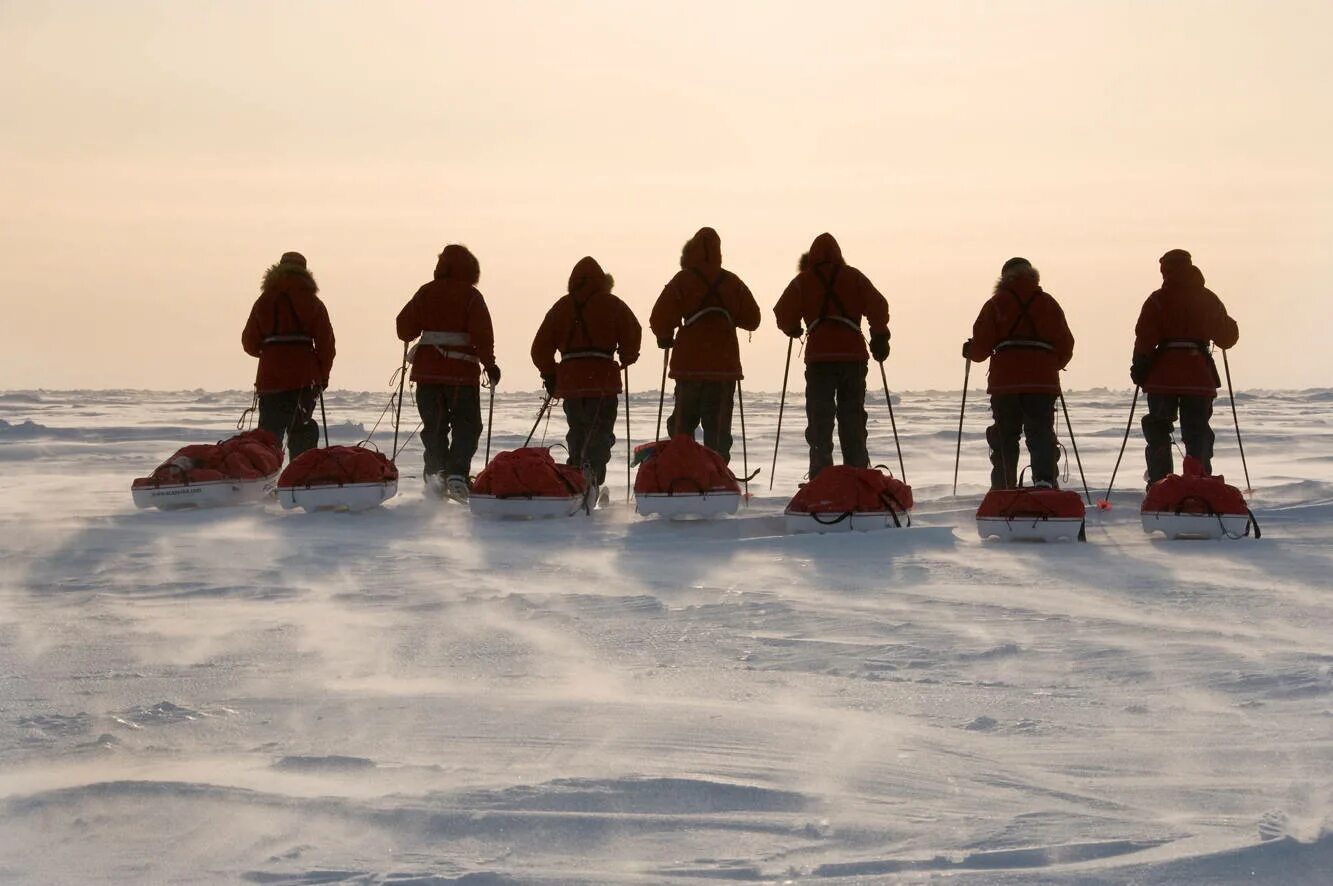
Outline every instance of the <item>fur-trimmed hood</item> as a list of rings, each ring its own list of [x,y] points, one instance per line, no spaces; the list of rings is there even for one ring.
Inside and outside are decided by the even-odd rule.
[[[280,262],[272,265],[266,270],[262,281],[261,290],[265,292],[274,291],[284,286],[293,284],[298,288],[307,288],[313,293],[318,293],[318,287],[314,278],[308,269],[297,264]]]
[[[703,227],[689,240],[683,246],[679,265],[683,269],[696,268],[702,271],[718,271],[722,266],[720,237],[716,231],[710,227]]]
[[[478,284],[480,277],[480,269],[478,260],[467,247],[460,244],[450,244],[445,246],[439,256],[434,274],[435,280],[455,280],[474,286]]]
[[[584,299],[597,295],[611,292],[614,285],[614,278],[609,274],[605,273],[596,260],[586,255],[576,263],[569,278],[567,291],[572,296]]]
[[[841,265],[845,264],[840,247],[835,238],[826,231],[815,238],[808,252],[803,254],[798,263],[798,271],[812,270],[816,266],[823,264]]]

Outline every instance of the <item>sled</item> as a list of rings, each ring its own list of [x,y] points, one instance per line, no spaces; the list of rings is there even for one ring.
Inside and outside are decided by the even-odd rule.
[[[891,528],[900,528],[906,525],[898,514],[892,510],[878,511],[849,511],[838,514],[824,513],[794,512],[789,508],[784,511],[785,527],[788,534],[845,532],[863,532],[876,531]]]
[[[478,517],[496,519],[537,519],[569,517],[586,510],[585,501],[588,494],[587,481],[579,468],[556,463],[546,447],[526,447],[499,453],[474,480],[468,502],[472,514]]]
[[[1180,475],[1169,475],[1156,483],[1148,490],[1141,508],[1141,520],[1144,533],[1163,532],[1168,539],[1201,539],[1238,538],[1250,535],[1252,528],[1255,538],[1260,537],[1260,530],[1241,492],[1235,487],[1225,483],[1224,476],[1206,474],[1197,459],[1187,456]]]
[[[638,465],[634,486],[635,507],[638,514],[675,520],[710,519],[738,513],[742,499],[739,483],[720,455],[697,442],[692,436],[683,434],[635,446],[633,463]]]
[[[264,430],[254,430],[238,434],[214,444],[192,444],[180,448],[149,476],[135,479],[130,487],[135,507],[175,510],[232,506],[260,501],[268,496],[277,478],[282,456],[276,437]]]
[[[1168,539],[1204,539],[1239,538],[1250,534],[1252,521],[1249,515],[1219,514],[1201,514],[1142,511],[1141,517],[1144,533],[1149,534],[1158,531],[1163,532]]]
[[[292,461],[278,479],[277,492],[279,502],[284,509],[301,509],[307,511],[360,511],[378,506],[397,494],[398,472],[392,461],[374,449],[360,446],[333,446],[308,450]]]
[[[992,490],[987,493],[977,512],[976,519],[978,534],[981,539],[997,538],[1002,541],[1055,542],[1057,541],[1085,541],[1085,509],[1083,500],[1075,491],[1041,487],[1020,487],[1016,489]]]
[[[131,491],[134,503],[139,509],[183,510],[235,506],[258,502],[268,497],[279,475],[275,473],[258,479],[244,480],[223,479],[190,483],[157,483],[148,478],[137,479]]]
[[[719,491],[717,492],[695,493],[678,492],[674,493],[635,493],[635,507],[638,514],[645,516],[657,516],[672,520],[709,519],[736,514],[739,510],[742,497],[740,492]]]
[[[584,495],[560,496],[506,497],[472,492],[468,502],[472,515],[483,518],[522,520],[570,517],[584,510]]]
[[[289,510],[299,508],[307,512],[320,511],[360,511],[375,507],[394,497],[397,492],[397,479],[377,482],[336,484],[314,484],[298,486],[278,486],[278,500],[282,507]]]
[[[913,504],[911,487],[891,475],[878,469],[844,466],[827,467],[813,480],[800,489],[784,510],[786,531],[791,534],[807,533],[862,532],[908,527],[911,523],[909,512]]]

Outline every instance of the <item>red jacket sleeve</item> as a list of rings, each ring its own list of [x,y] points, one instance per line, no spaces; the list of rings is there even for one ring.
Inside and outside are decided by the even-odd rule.
[[[321,382],[327,386],[336,352],[335,337],[326,307],[321,300],[316,299],[315,306],[315,327],[312,333],[316,347],[316,356],[321,370]]]
[[[469,314],[469,334],[477,355],[483,366],[493,365],[495,361],[493,324],[484,297],[474,289],[473,300]]]
[[[799,274],[788,285],[774,308],[775,319],[778,327],[784,333],[801,325],[803,317],[801,278]]]
[[[748,331],[752,331],[758,328],[761,322],[761,312],[756,300],[748,287],[740,278],[732,275],[736,285],[735,294],[735,305],[732,315],[737,327]]]
[[[1216,345],[1224,350],[1233,347],[1237,343],[1239,336],[1238,325],[1234,319],[1230,317],[1220,299],[1210,290],[1204,290],[1211,302],[1213,318],[1211,338]]]
[[[993,314],[992,302],[988,300],[979,313],[974,323],[969,354],[970,359],[974,362],[983,362],[989,359],[998,341],[998,335]]]
[[[1159,326],[1159,311],[1156,299],[1151,295],[1143,304],[1135,329],[1135,342],[1133,352],[1135,356],[1153,352],[1162,338]]]
[[[556,370],[556,363],[555,356],[558,346],[556,342],[559,301],[546,314],[534,338],[530,351],[530,355],[534,365],[542,375],[554,374]]]
[[[1074,338],[1061,307],[1052,297],[1050,300],[1052,321],[1055,327],[1052,341],[1060,370],[1064,369],[1072,359],[1074,347]]]
[[[665,338],[673,335],[679,324],[681,314],[678,287],[679,273],[666,284],[654,305],[650,317],[650,328],[654,336],[658,338]]]
[[[617,328],[618,348],[622,365],[627,366],[632,364],[638,360],[640,353],[642,334],[641,325],[627,304],[618,299],[620,303],[620,309],[617,321]]]
[[[259,306],[262,299],[262,295],[255,303],[250,313],[243,331],[241,339],[242,347],[247,354],[253,357],[260,357],[263,339],[265,334],[260,324],[259,315]]]
[[[419,336],[424,328],[419,314],[417,293],[405,304],[396,318],[397,337],[404,342],[410,342]]]
[[[866,318],[871,335],[889,333],[889,313],[887,301],[883,295],[878,291],[864,274],[858,271],[857,275],[863,286],[864,314]]]

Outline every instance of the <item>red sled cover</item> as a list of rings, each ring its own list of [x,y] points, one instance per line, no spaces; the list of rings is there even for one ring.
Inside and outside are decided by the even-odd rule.
[[[913,508],[912,488],[891,475],[877,469],[840,465],[825,468],[815,478],[800,489],[787,506],[787,513],[808,514],[845,514],[865,512],[903,514]]]
[[[1014,489],[991,489],[983,499],[976,515],[978,519],[986,518],[1013,519],[1082,519],[1086,516],[1083,498],[1075,491],[1041,487],[1021,487]]]
[[[358,446],[333,446],[308,450],[292,461],[279,477],[278,488],[324,486],[335,486],[396,481],[399,474],[394,463],[381,453],[370,448]]]
[[[740,493],[739,484],[719,454],[697,442],[693,437],[683,434],[636,447],[636,455],[640,461],[634,484],[635,494],[696,494],[716,492]]]
[[[1235,487],[1225,483],[1223,476],[1205,474],[1201,464],[1195,457],[1187,456],[1184,460],[1182,475],[1169,475],[1156,483],[1147,491],[1140,512],[1153,513],[1223,515],[1247,516],[1250,512],[1242,493]]]
[[[472,490],[473,494],[490,495],[500,498],[566,498],[583,495],[586,489],[584,475],[578,467],[556,463],[548,449],[543,447],[528,447],[499,453],[474,480]]]
[[[276,437],[266,430],[256,429],[241,433],[215,444],[191,444],[178,450],[149,476],[135,479],[131,487],[138,488],[228,480],[258,480],[276,473],[281,466],[282,454]]]

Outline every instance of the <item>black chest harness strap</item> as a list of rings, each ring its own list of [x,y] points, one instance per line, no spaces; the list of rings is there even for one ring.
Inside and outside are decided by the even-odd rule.
[[[849,317],[836,292],[835,285],[841,265],[834,265],[828,280],[824,280],[817,271],[813,272],[824,286],[824,296],[819,315],[808,327],[807,331],[811,332],[821,323],[827,320],[840,322],[855,330],[859,334],[861,333],[860,324]],[[831,307],[836,308],[838,313],[834,314],[829,312]]]
[[[574,313],[574,321],[571,325],[564,345],[560,350],[561,362],[576,359],[584,359],[588,358],[614,360],[614,349],[604,349],[595,347],[588,332],[584,315],[585,303],[581,303],[571,296],[570,300]],[[576,332],[582,332],[582,337],[587,346],[577,350],[574,349],[574,341]]]
[[[290,293],[284,291],[274,299],[272,326],[273,331],[262,340],[263,345],[306,345],[314,347],[314,338],[305,331],[292,302]],[[294,329],[284,332],[279,332],[280,325],[280,307],[285,302]]]
[[[1036,293],[1025,303],[1018,294],[1011,292],[1019,306],[1019,313],[1007,334],[995,347],[996,353],[1012,349],[1054,351],[1054,345],[1038,336],[1035,322],[1029,314],[1030,309],[1037,297]],[[1026,319],[1032,333],[1031,337],[1021,338],[1015,337],[1019,327]]]
[[[718,313],[725,317],[732,326],[736,325],[733,317],[723,304],[719,290],[720,286],[729,273],[724,270],[720,271],[718,277],[710,283],[704,273],[698,268],[690,268],[705,286],[706,290],[699,303],[698,308],[683,321],[682,328],[687,327],[710,313]]]

